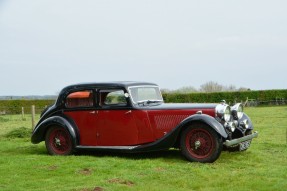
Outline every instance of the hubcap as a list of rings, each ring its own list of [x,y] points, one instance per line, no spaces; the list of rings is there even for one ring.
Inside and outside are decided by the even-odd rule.
[[[71,140],[69,136],[67,131],[63,129],[59,128],[57,128],[52,131],[50,135],[50,146],[54,153],[59,155],[64,154],[70,151],[72,147],[71,142]]]
[[[57,146],[61,146],[61,142],[60,139],[55,137],[55,143]]]
[[[198,139],[195,143],[195,149],[198,149],[201,145],[201,143]]]

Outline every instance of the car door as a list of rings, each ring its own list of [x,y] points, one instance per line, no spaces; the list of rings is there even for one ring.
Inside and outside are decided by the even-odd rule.
[[[81,90],[72,92],[66,97],[65,102],[65,107],[64,114],[73,121],[76,125],[78,129],[79,137],[79,144],[83,146],[96,146],[97,144],[97,126],[98,121],[97,120],[98,116],[95,114],[97,114],[97,110],[95,107],[95,100],[94,91],[92,90]]]
[[[125,95],[124,89],[114,89],[103,89],[99,90],[99,109],[97,119],[99,125],[97,127],[97,146],[123,146],[134,145],[138,144],[138,130],[134,119],[133,112],[129,104],[128,99]]]

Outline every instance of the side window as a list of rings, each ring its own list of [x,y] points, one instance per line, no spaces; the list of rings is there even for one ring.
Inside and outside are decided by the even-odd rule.
[[[65,105],[66,105],[67,108],[71,108],[86,107],[92,107],[93,105],[93,92],[90,90],[85,90],[83,91],[79,91],[71,93],[67,96]]]
[[[102,106],[106,105],[109,106],[113,105],[114,106],[126,106],[127,104],[126,98],[123,90],[100,90],[100,105]]]

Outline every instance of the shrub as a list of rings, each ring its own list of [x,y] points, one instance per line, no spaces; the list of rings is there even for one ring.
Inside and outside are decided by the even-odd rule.
[[[7,138],[29,138],[31,135],[31,129],[29,129],[25,127],[21,127],[17,128],[11,131],[4,136]]]

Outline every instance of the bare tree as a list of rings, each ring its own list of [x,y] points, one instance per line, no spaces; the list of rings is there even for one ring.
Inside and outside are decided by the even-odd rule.
[[[252,89],[249,88],[241,87],[237,90],[240,91],[250,91]]]
[[[237,91],[237,89],[235,85],[231,85],[227,86],[223,89],[226,91],[231,91],[229,92],[236,91]]]
[[[191,86],[187,86],[180,88],[174,91],[175,93],[179,93],[186,94],[191,93],[198,92],[197,89]]]
[[[210,81],[200,86],[200,91],[205,92],[219,92],[223,90],[224,88],[224,87],[216,82]]]

